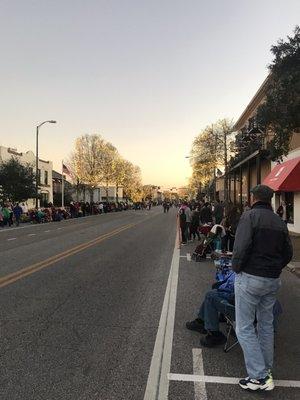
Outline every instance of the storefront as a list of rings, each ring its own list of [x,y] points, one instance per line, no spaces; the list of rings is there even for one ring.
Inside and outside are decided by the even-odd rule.
[[[275,191],[275,195],[273,199],[273,207],[275,212],[281,204],[285,207],[286,218],[289,230],[295,233],[300,233],[300,157],[296,157],[279,164],[275,165],[268,176],[264,179],[263,184],[270,186]]]

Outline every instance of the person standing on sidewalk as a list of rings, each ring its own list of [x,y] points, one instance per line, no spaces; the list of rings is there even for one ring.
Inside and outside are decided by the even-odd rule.
[[[15,218],[16,224],[16,226],[19,226],[22,213],[23,213],[21,206],[20,206],[18,202],[13,209],[13,213]]]
[[[258,185],[252,189],[251,200],[252,206],[250,210],[243,213],[237,229],[233,252],[232,267],[237,274],[235,280],[236,333],[244,354],[246,368],[249,376],[239,381],[239,385],[244,389],[253,391],[260,390],[271,391],[274,387],[272,375],[274,344],[273,311],[277,293],[281,283],[279,278],[282,270],[292,259],[293,251],[286,224],[272,211],[271,200],[273,196],[273,190],[266,185]],[[257,323],[256,330],[254,325],[255,319]]]

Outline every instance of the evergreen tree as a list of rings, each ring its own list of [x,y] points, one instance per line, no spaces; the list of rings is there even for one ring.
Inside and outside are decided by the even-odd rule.
[[[12,158],[7,161],[0,164],[0,183],[2,195],[3,200],[8,199],[14,202],[24,201],[30,198],[35,198],[35,176],[32,168],[28,165],[22,165],[17,158]]]
[[[288,153],[291,136],[296,131],[299,135],[300,123],[300,28],[297,26],[292,37],[287,37],[287,41],[281,40],[271,48],[274,58],[269,68],[270,72],[270,76],[266,100],[258,109],[257,119],[259,124],[268,134],[271,139],[268,146],[272,159],[275,160]]]

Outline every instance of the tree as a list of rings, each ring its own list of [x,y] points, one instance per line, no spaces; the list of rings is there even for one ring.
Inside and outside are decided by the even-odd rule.
[[[117,202],[118,200],[118,189],[122,185],[126,197],[131,200],[141,197],[141,173],[139,167],[135,166],[130,162],[122,158],[115,147],[111,143],[107,142],[99,135],[85,135],[78,138],[75,143],[75,149],[70,158],[69,163],[72,178],[78,194],[79,191],[89,188],[91,195],[91,201],[93,201],[93,196],[94,188],[103,184],[106,191],[106,197],[108,202],[108,192],[109,184],[115,184],[117,192]]]
[[[17,158],[12,158],[7,161],[0,164],[0,183],[2,194],[2,198],[11,200],[13,202],[17,202],[24,201],[30,198],[34,198],[36,194],[35,189],[35,176],[33,172],[33,168],[29,165],[22,165]]]
[[[94,188],[101,182],[103,175],[103,171],[102,167],[103,163],[104,155],[105,142],[100,135],[84,135],[76,139],[74,152],[71,156],[70,165],[72,169],[72,175],[77,182],[78,186],[81,184],[87,185],[90,191],[90,200],[92,203]]]
[[[288,153],[291,136],[296,131],[299,135],[300,122],[300,29],[297,25],[292,36],[288,36],[286,40],[280,40],[270,48],[274,56],[273,62],[269,65],[270,75],[268,83],[266,101],[258,108],[257,117],[257,121],[259,125],[268,135],[271,139],[268,144],[268,149],[273,160],[279,159]]]
[[[111,143],[107,142],[105,142],[103,147],[102,149],[102,153],[100,158],[101,170],[102,181],[105,182],[106,200],[108,203],[108,195],[109,183],[113,182],[116,171],[115,169],[117,161],[120,157],[117,150]]]
[[[126,172],[123,182],[123,185],[124,197],[128,200],[135,202],[141,201],[143,196],[141,176],[141,172],[139,167],[132,164],[131,162],[127,161]]]
[[[116,199],[117,203],[119,199],[118,195],[118,192],[120,187],[124,186],[124,182],[125,182],[128,164],[128,162],[120,156],[117,156],[114,162],[113,169],[113,180],[115,184],[116,188]]]
[[[192,184],[193,185],[197,182],[203,187],[207,186],[212,179],[215,181],[217,168],[223,168],[226,176],[228,172],[228,158],[230,145],[231,135],[233,131],[233,121],[228,119],[222,119],[213,124],[205,128],[193,141],[191,153],[191,164],[193,169]],[[228,179],[226,178],[224,182],[224,190],[225,198],[227,201],[228,195]],[[216,192],[214,196],[216,198]]]

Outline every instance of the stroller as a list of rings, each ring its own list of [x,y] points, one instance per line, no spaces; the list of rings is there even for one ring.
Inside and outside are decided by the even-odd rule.
[[[197,262],[202,260],[205,259],[208,253],[212,254],[217,246],[220,250],[222,246],[222,233],[223,228],[218,225],[213,226],[215,227],[209,227],[209,231],[207,228],[206,235],[201,235],[202,239],[201,243],[197,246],[193,253],[191,257],[192,259],[193,260]]]
[[[211,236],[202,236],[202,238],[201,242],[196,248],[192,254],[191,259],[197,262],[199,262],[204,259],[206,259],[206,257],[208,253],[212,253],[214,250],[213,246],[214,238]]]

